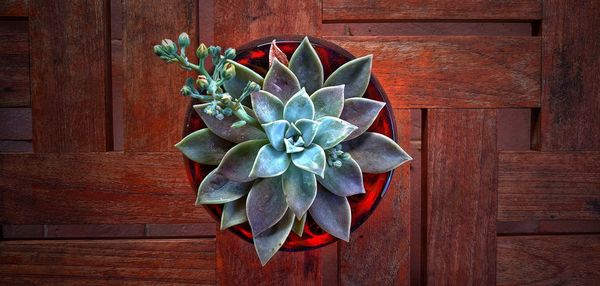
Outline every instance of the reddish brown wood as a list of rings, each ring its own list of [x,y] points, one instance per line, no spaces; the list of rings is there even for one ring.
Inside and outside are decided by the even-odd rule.
[[[600,12],[600,1],[571,1],[551,0],[544,2],[544,18],[542,31],[543,47],[542,78],[543,78],[541,120],[541,150],[600,150],[600,117],[598,113],[600,105],[600,58],[597,51],[600,50],[600,29],[598,25],[598,16]]]
[[[466,36],[470,35],[493,36],[529,36],[532,34],[531,23],[523,22],[508,23],[494,22],[420,22],[371,22],[363,23],[359,22],[355,23],[326,23],[322,25],[322,36],[404,36],[443,35]]]
[[[600,278],[600,235],[561,235],[559,236],[511,236],[498,238],[498,248],[497,285],[596,285]]]
[[[31,108],[0,108],[0,139],[5,140],[31,140],[32,136],[31,126],[32,124]]]
[[[5,239],[35,239],[44,238],[45,232],[44,225],[2,225],[2,237]]]
[[[169,285],[178,284],[215,285],[214,239],[186,239],[184,240],[99,240],[9,241],[0,242],[0,281],[5,285],[25,284],[80,285],[134,284],[139,285]]]
[[[494,20],[533,20],[541,18],[542,11],[541,0],[513,0],[505,1],[483,0],[446,1],[424,0],[402,1],[388,0],[380,1],[358,0],[323,0],[323,21],[365,21],[398,20],[411,20],[464,19],[477,20],[481,19]]]
[[[164,153],[96,153],[74,154],[0,154],[0,192],[1,196],[0,219],[1,224],[114,224],[159,223],[188,223],[211,222],[212,220],[203,208],[194,206],[195,196],[188,183],[180,154],[173,152]]]
[[[214,237],[216,232],[216,225],[212,222],[205,223],[173,224],[147,224],[146,227],[145,235],[149,237]]]
[[[359,36],[357,37],[328,37],[330,40],[358,56],[369,54],[374,54],[373,73],[382,82],[395,108],[487,108],[510,107],[539,107],[540,93],[540,40],[532,37],[482,37],[476,36],[454,37],[381,37]]]
[[[31,141],[22,141],[4,140],[0,140],[0,152],[3,153],[28,152],[32,152],[33,150],[32,144]]]
[[[496,142],[496,112],[492,110],[473,110],[448,109],[446,110],[428,110],[427,115],[427,124],[426,163],[427,195],[426,276],[426,283],[430,285],[491,285],[495,280],[496,223],[496,180],[495,176],[497,167]]]
[[[104,238],[119,237],[123,238],[128,237],[128,238],[143,237],[145,232],[145,226],[142,224],[87,224],[81,225],[72,224],[68,225],[50,225],[45,226],[45,238]]]
[[[30,106],[29,58],[29,33],[27,20],[0,20],[0,107],[23,107]]]
[[[533,220],[529,221],[497,221],[497,233],[500,234],[567,234],[600,233],[600,220]]]
[[[0,2],[0,17],[27,17],[29,14],[28,4],[29,0],[5,0]]]
[[[522,150],[531,150],[531,109],[501,109],[497,111],[497,127],[498,149],[501,150],[509,150],[513,151]]]

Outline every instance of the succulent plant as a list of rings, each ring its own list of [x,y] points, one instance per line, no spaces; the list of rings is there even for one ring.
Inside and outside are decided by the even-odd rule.
[[[221,230],[246,222],[250,224],[257,253],[263,266],[278,251],[292,231],[301,236],[308,214],[324,230],[342,240],[349,241],[351,218],[351,211],[347,197],[365,192],[362,173],[385,173],[412,159],[394,141],[383,135],[366,131],[374,121],[385,103],[362,97],[370,81],[372,57],[366,56],[347,62],[325,79],[321,62],[308,37],[304,39],[289,60],[277,47],[275,41],[271,44],[269,59],[270,67],[265,77],[234,61],[236,50],[228,49],[222,56],[220,47],[200,45],[196,53],[200,61],[198,65],[189,63],[184,51],[189,43],[189,36],[179,36],[180,54],[172,41],[166,40],[153,48],[159,57],[168,62],[179,62],[182,68],[200,72],[198,80],[188,79],[180,93],[204,102],[193,107],[208,127],[187,135],[176,147],[191,160],[203,164],[218,166],[203,179],[199,187],[196,204],[224,204],[221,220]],[[215,67],[212,75],[205,70],[204,61],[209,55]]]

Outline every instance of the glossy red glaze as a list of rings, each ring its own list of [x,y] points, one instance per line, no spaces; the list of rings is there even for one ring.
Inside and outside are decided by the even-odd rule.
[[[381,174],[363,174],[366,193],[349,197],[350,204],[352,211],[352,231],[359,227],[375,209],[388,187],[392,176],[392,172]],[[302,238],[292,232],[281,250],[290,251],[306,250],[321,247],[338,240],[320,228],[309,216],[306,222]],[[395,132],[394,119],[391,107],[386,95],[373,75],[364,97],[386,102],[386,107],[382,110],[373,124],[368,131],[381,133],[395,140]],[[268,69],[268,53],[271,39],[261,39],[238,49],[238,55],[235,60],[264,76]],[[337,68],[355,57],[334,44],[320,39],[310,38],[322,62],[326,78]],[[203,179],[215,166],[202,165],[194,162],[184,157],[185,164],[188,172],[188,177],[195,192]],[[192,132],[206,127],[204,123],[192,108],[193,102],[189,109],[184,132],[184,136]],[[300,37],[282,37],[290,40],[277,41],[278,47],[290,58],[301,41]],[[252,242],[252,234],[248,222],[228,229],[248,242]],[[205,207],[219,223],[223,205],[205,205]]]

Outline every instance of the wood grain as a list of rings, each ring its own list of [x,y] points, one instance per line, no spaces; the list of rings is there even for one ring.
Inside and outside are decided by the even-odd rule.
[[[0,108],[0,139],[7,140],[32,140],[32,121],[31,108]]]
[[[597,20],[600,13],[600,1],[559,1],[552,0],[544,2],[544,18],[542,30],[543,48],[542,77],[541,142],[541,150],[600,150],[600,117],[598,113],[600,105],[600,58],[597,51],[600,50],[600,28]]]
[[[416,36],[433,35],[446,36],[450,35],[459,36],[479,35],[484,36],[531,36],[532,32],[531,23],[524,22],[514,23],[490,22],[425,22],[418,21],[414,22],[370,22],[364,23],[360,22],[344,23],[326,23],[322,25],[322,36]]]
[[[103,0],[88,3],[72,0],[53,2],[37,0],[30,3],[31,66],[31,92],[34,124],[33,128],[34,148],[35,152],[84,152],[109,150],[112,140],[110,136],[110,109],[106,107],[110,102],[110,83],[109,64],[110,48],[108,40],[107,1]]]
[[[0,2],[0,17],[27,17],[29,14],[28,4],[29,0],[4,0]]]
[[[540,105],[540,40],[532,37],[481,37],[477,36],[451,37],[381,37],[360,36],[356,37],[326,37],[357,56],[374,54],[373,73],[383,84],[395,108],[489,108],[512,107],[536,107]]]
[[[121,285],[125,284],[144,285],[169,285],[178,284],[215,285],[214,258],[215,253],[214,239],[186,239],[184,240],[100,240],[6,241],[0,242],[0,281],[6,285],[26,284],[45,285]]]
[[[542,9],[541,0],[511,0],[505,1],[483,0],[445,1],[423,0],[404,1],[386,0],[378,1],[360,0],[323,0],[323,21],[362,21],[417,20],[441,20],[445,19],[460,20],[464,19],[473,20],[530,20],[541,19]]]
[[[0,107],[23,107],[30,106],[29,56],[29,39],[28,20],[0,20]]]
[[[495,281],[496,221],[496,180],[495,176],[497,169],[496,140],[496,114],[494,110],[458,109],[434,110],[427,110],[426,124],[427,128],[425,153],[427,186],[426,201],[427,205],[426,264],[426,283],[432,285],[491,285]]]
[[[180,154],[174,152],[156,153],[107,153],[0,154],[0,224],[124,224],[147,223],[188,223],[213,222],[203,208],[194,206],[195,194],[188,183]]]
[[[188,52],[190,61],[197,62],[194,55],[195,48],[197,44],[197,1],[189,0],[165,1],[129,1],[123,2],[123,38],[124,74],[123,86],[124,120],[124,151],[176,151],[173,145],[181,140],[186,109],[189,103],[188,99],[179,95],[179,91],[186,78],[195,76],[192,72],[185,72],[175,64],[167,64],[159,59],[153,52],[152,45],[159,44],[162,39],[169,38],[175,41],[181,32],[187,32],[192,40],[191,48]]]
[[[600,235],[561,235],[559,236],[511,236],[498,238],[498,246],[497,285],[596,285],[600,278]]]

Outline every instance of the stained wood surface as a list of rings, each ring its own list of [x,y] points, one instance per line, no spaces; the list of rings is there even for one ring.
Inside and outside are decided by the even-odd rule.
[[[28,21],[19,19],[13,20],[0,20],[0,107],[21,107],[30,106],[29,58],[29,36]]]
[[[29,0],[3,0],[0,4],[0,17],[27,17],[29,13],[28,4]]]
[[[497,166],[496,147],[496,114],[494,110],[463,110],[457,109],[437,110],[428,110],[426,122],[427,130],[426,155],[427,203],[426,268],[426,283],[432,285],[490,285],[495,281],[496,245],[496,170]]]
[[[32,140],[32,132],[31,127],[32,121],[31,108],[0,108],[0,139],[7,140]]]
[[[109,64],[110,48],[108,40],[107,15],[108,0],[104,0],[88,3],[72,0],[55,2],[38,0],[30,0],[30,15],[29,22],[31,42],[31,91],[33,114],[33,143],[35,152],[85,152],[109,150],[112,143],[110,136],[111,120],[109,115],[110,93]]]
[[[364,23],[360,22],[352,22],[350,23],[326,23],[322,25],[322,36],[421,36],[425,35],[430,36],[449,36],[447,35],[462,36],[476,35],[485,36],[531,36],[532,32],[532,27],[531,23],[521,22],[502,23],[502,22],[403,22],[368,22]]]
[[[498,246],[497,285],[596,285],[600,278],[600,235],[558,235],[556,236],[511,236],[498,238]]]
[[[443,1],[427,0],[405,1],[386,0],[380,1],[358,0],[323,0],[323,21],[371,21],[394,20],[414,20],[463,19],[478,20],[482,19],[493,20],[512,20],[516,19],[529,20],[540,19],[542,12],[541,0],[511,0],[505,1],[483,0]]]
[[[104,153],[60,154],[0,154],[0,183],[1,201],[0,216],[2,224],[85,224],[150,223],[186,223],[213,222],[203,208],[194,206],[195,194],[191,189],[183,167],[181,154],[173,152],[157,153],[132,153],[128,154],[108,152]]]
[[[480,37],[476,36],[454,37],[381,37],[360,36],[356,37],[326,37],[357,56],[374,54],[373,72],[383,84],[395,108],[488,108],[511,107],[535,107],[540,105],[540,40],[532,37]]]
[[[600,117],[598,113],[600,108],[600,58],[597,51],[600,50],[600,28],[597,20],[600,13],[600,1],[561,1],[551,0],[544,2],[544,18],[542,30],[543,48],[542,76],[543,82],[542,90],[541,129],[541,150],[600,150]]]
[[[215,254],[214,239],[186,239],[182,240],[64,240],[5,241],[0,242],[0,281],[6,285],[26,284],[62,285],[171,285],[178,284],[215,285],[214,258]]]

